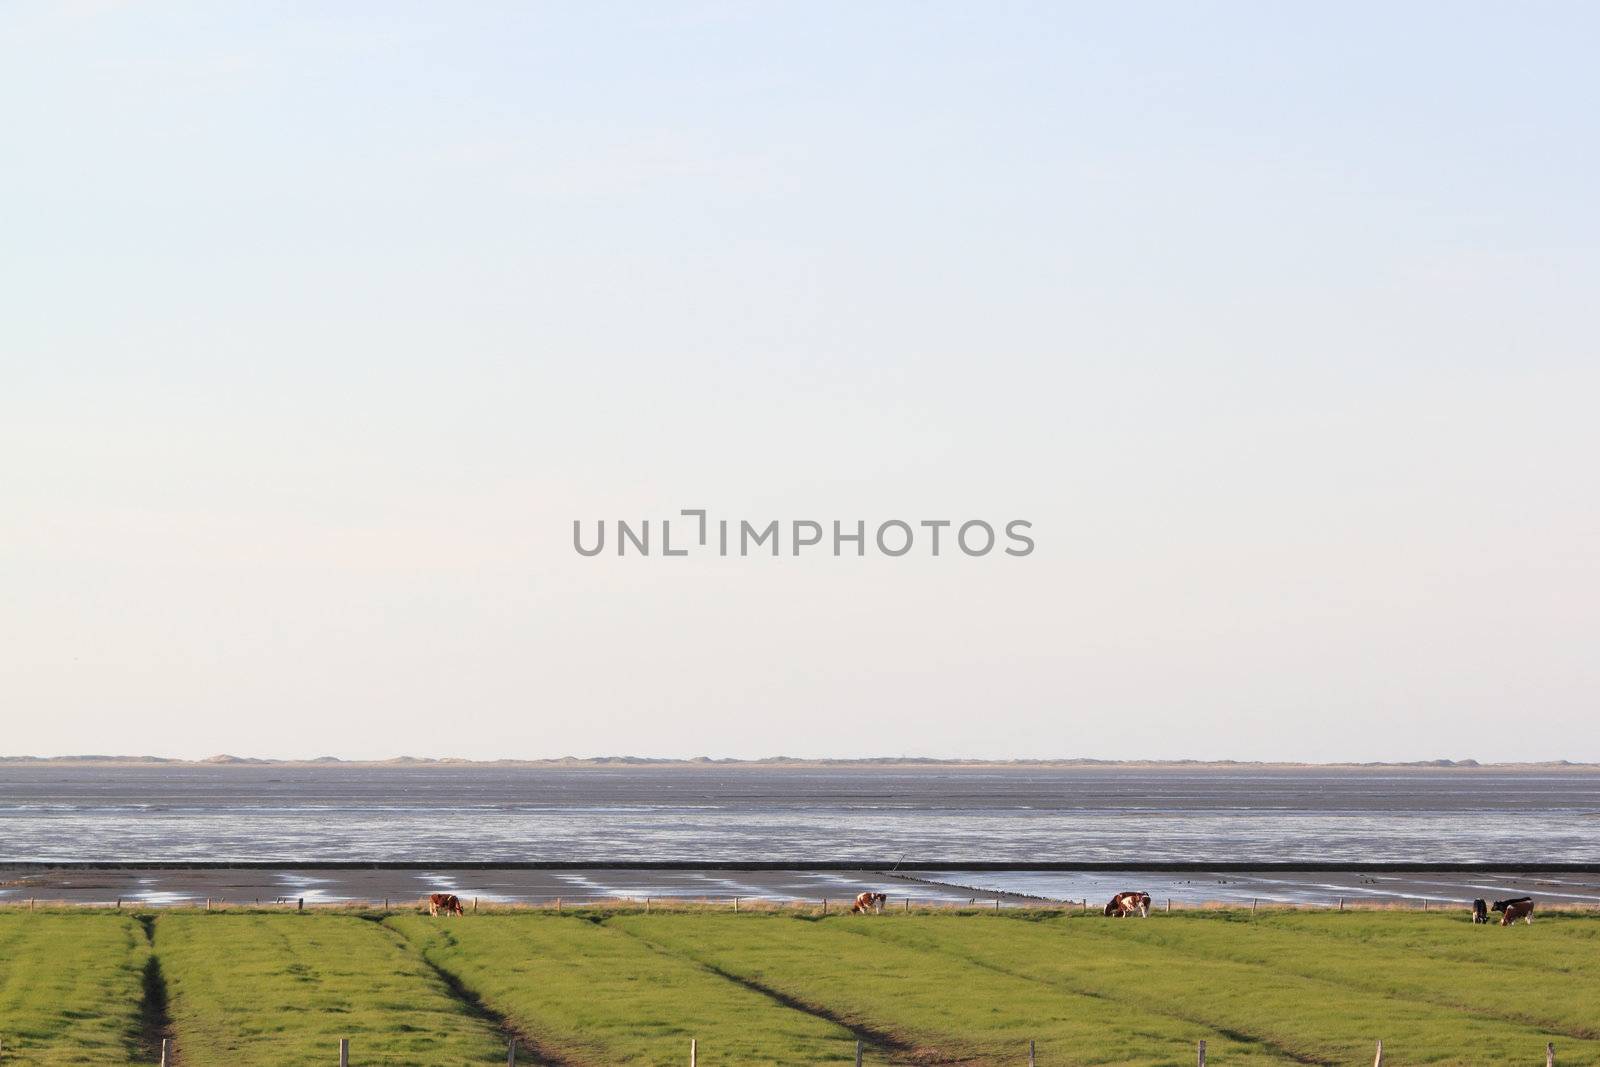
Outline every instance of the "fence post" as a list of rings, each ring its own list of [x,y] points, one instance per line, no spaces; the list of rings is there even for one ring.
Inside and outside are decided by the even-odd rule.
[[[1379,1039],[1376,1046],[1376,1053],[1374,1063],[1374,1067],[1382,1067],[1383,1063],[1383,1041]]]
[[[909,913],[911,906],[911,898],[907,897],[904,901],[904,912]]]
[[[994,902],[996,911],[999,911],[1001,906],[1001,898],[997,896]]]
[[[822,914],[825,916],[827,913],[828,907],[828,903],[827,898],[822,898]]]
[[[510,1039],[508,1051],[507,1067],[515,1067],[516,1061],[517,1045],[517,1041],[514,1037]]]
[[[1206,1041],[1202,1038],[1198,1043],[1198,1067],[1206,1067]]]
[[[1547,1043],[1546,1050],[1546,1067],[1554,1067],[1555,1063],[1555,1051],[1553,1043]]]
[[[475,915],[478,909],[478,898],[474,896],[473,901],[473,906],[472,910]]]
[[[1028,1067],[1035,1067],[1035,1041],[1030,1039],[1028,1057]]]
[[[305,902],[303,897],[297,899],[297,911],[303,911]]]
[[[1252,898],[1252,915],[1256,912],[1258,901],[1256,898]]]
[[[645,899],[645,910],[648,915],[651,910],[651,899],[648,895]]]
[[[697,1067],[697,1039],[691,1037],[690,1062],[690,1067]]]
[[[862,1067],[863,1047],[862,1041],[858,1039],[855,1046],[855,1067]]]
[[[739,913],[739,908],[740,898],[737,896],[735,896],[733,902],[733,909],[735,914]]]
[[[160,1049],[160,1063],[161,1067],[168,1067],[170,1059],[170,1040],[162,1037]]]
[[[1344,898],[1340,897],[1338,900],[1338,909],[1341,913],[1344,909]]]
[[[339,1067],[349,1067],[349,1040],[346,1038],[340,1038],[338,1047]]]
[[[1169,896],[1166,901],[1165,909],[1167,913],[1171,913],[1171,906],[1172,902]]]

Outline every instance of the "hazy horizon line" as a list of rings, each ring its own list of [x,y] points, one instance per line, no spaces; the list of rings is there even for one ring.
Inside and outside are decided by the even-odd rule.
[[[328,755],[306,758],[250,757],[220,754],[198,759],[149,755],[0,755],[0,766],[37,764],[95,766],[141,765],[182,766],[389,767],[397,766],[566,767],[754,767],[758,768],[811,767],[919,767],[1062,768],[1076,767],[1211,768],[1303,768],[1512,769],[1525,768],[1600,769],[1600,764],[1565,760],[1480,761],[1476,759],[1372,760],[1315,761],[1256,759],[1106,759],[1091,757],[1032,758],[967,758],[895,756],[864,757],[663,757],[616,755],[483,759],[402,755],[375,759],[351,759]]]

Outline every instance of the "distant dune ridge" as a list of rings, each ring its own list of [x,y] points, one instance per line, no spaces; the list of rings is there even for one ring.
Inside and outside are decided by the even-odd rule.
[[[196,760],[147,755],[0,755],[0,765],[41,764],[68,766],[126,766],[149,765],[194,766],[362,767],[403,767],[568,768],[601,767],[799,769],[969,768],[982,769],[1078,768],[1179,769],[1373,769],[1392,768],[1458,770],[1600,770],[1600,763],[1583,763],[1564,760],[1529,762],[1484,763],[1474,759],[1441,759],[1393,762],[1343,762],[1315,763],[1288,761],[1210,760],[1114,760],[1087,758],[984,760],[919,757],[807,758],[780,756],[751,759],[696,757],[686,759],[633,756],[606,756],[484,760],[449,757],[400,756],[378,760],[349,760],[327,755],[306,759],[259,758],[220,754]]]

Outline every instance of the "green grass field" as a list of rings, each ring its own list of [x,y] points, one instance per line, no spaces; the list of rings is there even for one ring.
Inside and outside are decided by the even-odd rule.
[[[329,1062],[340,1037],[349,1038],[362,1064],[483,1063],[504,1060],[504,1045],[497,1030],[463,1003],[403,938],[376,922],[343,914],[164,914],[155,920],[155,942],[167,990],[172,1030],[184,1064],[284,1065]]]
[[[1191,911],[1124,921],[1038,910],[818,916],[794,910],[656,910],[500,911],[454,918],[348,910],[296,912],[236,910],[210,912],[167,910],[137,917],[99,910],[0,911],[0,1062],[35,1064],[153,1063],[160,1036],[170,1036],[179,1066],[336,1064],[338,1037],[351,1039],[351,1064],[504,1064],[509,1039],[520,1041],[519,1062],[576,1065],[685,1064],[694,1038],[702,1067],[853,1062],[857,1039],[869,1064],[1024,1064],[1032,1040],[1040,1064],[1194,1064],[1196,1041],[1207,1041],[1209,1064],[1366,1064],[1382,1037],[1388,1064],[1537,1064],[1552,1041],[1560,1064],[1600,1064],[1600,916],[1541,914],[1533,926],[1474,927],[1460,914],[1389,911]]]
[[[825,1063],[853,1059],[854,1038],[847,1029],[724,978],[682,955],[661,950],[622,927],[582,920],[493,915],[450,921],[411,916],[389,920],[432,961],[455,974],[490,1007],[543,1047],[585,1064],[643,1064],[685,1061],[691,1037],[705,1049],[698,1062],[705,1065]]]
[[[5,1063],[56,1064],[115,1064],[137,1062],[145,1035],[141,1017],[149,947],[143,927],[130,916],[91,912],[7,912],[0,913],[0,1039]]]

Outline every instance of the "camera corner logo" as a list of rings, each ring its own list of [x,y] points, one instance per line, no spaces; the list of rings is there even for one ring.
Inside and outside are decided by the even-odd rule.
[[[913,553],[935,557],[957,553],[973,558],[998,553],[1013,557],[1029,557],[1035,548],[1030,520],[1012,519],[997,525],[982,519],[958,521],[943,519],[888,519],[869,526],[867,520],[767,520],[757,524],[745,519],[712,519],[706,509],[682,509],[676,519],[594,520],[589,532],[583,519],[573,519],[573,547],[580,556],[593,557],[606,553],[609,542],[615,555],[682,557],[693,555],[736,556],[867,555],[870,547],[877,556],[902,557]]]

